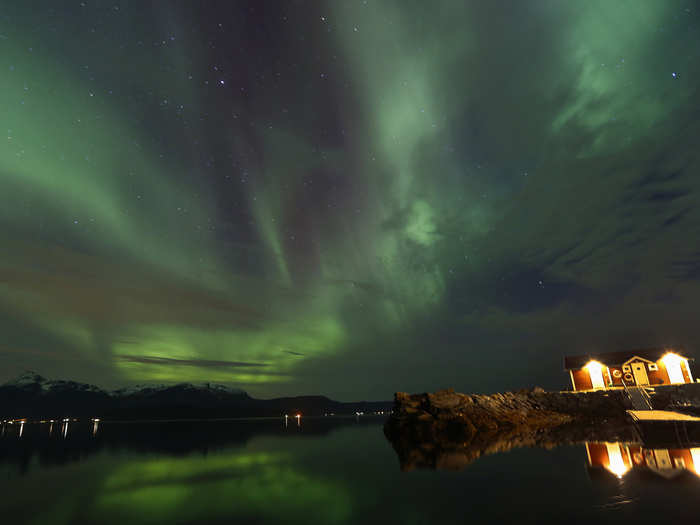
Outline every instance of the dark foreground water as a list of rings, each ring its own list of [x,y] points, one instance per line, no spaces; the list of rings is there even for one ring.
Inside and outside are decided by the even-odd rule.
[[[522,449],[482,457],[461,471],[427,470],[401,472],[395,451],[382,435],[382,419],[305,418],[299,427],[292,419],[286,428],[281,420],[250,420],[218,422],[144,423],[94,423],[46,424],[5,425],[0,438],[0,523],[73,524],[291,523],[428,524],[475,523],[675,523],[700,519],[700,481],[689,461],[670,465],[653,464],[657,469],[631,467],[633,461],[655,461],[648,451],[630,453],[622,464],[612,449],[601,467],[591,466],[586,446],[563,447],[552,450]]]

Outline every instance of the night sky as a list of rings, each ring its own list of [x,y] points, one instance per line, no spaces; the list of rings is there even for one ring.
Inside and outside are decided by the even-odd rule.
[[[389,399],[395,390],[422,391],[444,387],[481,392],[533,386],[566,387],[562,355],[660,345],[700,348],[700,3],[691,0],[509,1],[280,1],[222,2],[13,1],[0,6],[0,381],[30,369],[50,377],[75,379],[109,387],[148,382],[209,381],[238,386],[260,397],[320,393],[339,399]]]

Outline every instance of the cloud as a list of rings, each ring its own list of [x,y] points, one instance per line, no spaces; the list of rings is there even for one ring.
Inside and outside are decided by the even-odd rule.
[[[150,356],[137,356],[117,355],[116,357],[121,360],[134,363],[154,365],[181,366],[190,366],[206,368],[262,368],[270,366],[264,363],[214,360],[196,359],[180,359]]]

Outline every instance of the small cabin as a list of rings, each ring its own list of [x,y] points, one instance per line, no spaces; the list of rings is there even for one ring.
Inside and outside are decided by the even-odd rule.
[[[627,386],[650,386],[689,383],[694,382],[689,364],[690,357],[676,350],[665,349],[645,349],[596,354],[590,354],[575,356],[568,356],[564,358],[564,369],[569,372],[573,390],[577,391],[597,389],[620,388]]]

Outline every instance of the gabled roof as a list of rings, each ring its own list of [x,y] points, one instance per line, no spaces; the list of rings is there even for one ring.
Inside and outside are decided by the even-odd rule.
[[[589,354],[574,356],[568,356],[564,357],[564,370],[571,370],[583,368],[589,361],[594,360],[599,362],[607,366],[619,366],[636,356],[649,361],[656,362],[665,354],[670,351],[674,352],[690,360],[694,359],[688,356],[687,352],[682,349],[673,349],[666,347],[660,347],[658,348],[634,349],[623,351],[594,354]]]

